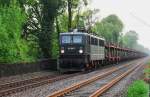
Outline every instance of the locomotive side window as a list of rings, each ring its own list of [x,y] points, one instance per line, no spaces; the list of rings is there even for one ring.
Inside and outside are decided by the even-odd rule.
[[[91,44],[94,45],[98,45],[98,39],[96,38],[91,37]]]
[[[82,43],[82,36],[80,35],[77,35],[73,36],[73,43]]]
[[[95,38],[95,40],[94,44],[97,45],[98,45],[98,39]]]
[[[86,41],[87,45],[90,45],[90,36],[86,36]]]
[[[101,46],[100,41],[101,43],[101,40],[97,40],[99,41],[99,46]]]
[[[99,40],[99,46],[104,46],[104,41],[103,40]]]
[[[104,42],[105,41],[101,40],[101,46],[104,46]]]
[[[67,36],[63,35],[61,38],[61,40],[62,44],[69,43],[71,43],[71,36],[69,35],[65,35]]]
[[[94,39],[95,38],[91,37],[91,44],[94,45]]]
[[[88,43],[91,44],[91,39],[89,35],[88,38]]]

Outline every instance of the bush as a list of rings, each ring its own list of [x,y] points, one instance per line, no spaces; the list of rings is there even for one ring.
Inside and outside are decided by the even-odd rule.
[[[139,81],[132,82],[134,83],[130,85],[127,91],[127,97],[148,97],[149,93],[149,88],[148,84],[147,84],[143,81],[141,80],[137,80]]]
[[[0,4],[0,63],[12,63],[21,62],[25,62],[33,60],[28,54],[29,52],[29,47],[26,41],[22,39],[21,38],[22,27],[26,20],[26,16],[24,12],[23,12],[19,6],[19,5],[16,1],[18,0],[11,0],[11,2],[8,6]]]

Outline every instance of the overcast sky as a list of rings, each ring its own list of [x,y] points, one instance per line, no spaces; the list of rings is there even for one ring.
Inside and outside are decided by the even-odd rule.
[[[122,20],[124,24],[124,28],[123,32],[126,32],[130,30],[135,30],[139,35],[139,43],[150,49],[150,0],[91,0],[90,6],[93,8],[101,9],[100,10],[100,12],[99,17],[102,18],[107,16],[111,14],[115,14]]]

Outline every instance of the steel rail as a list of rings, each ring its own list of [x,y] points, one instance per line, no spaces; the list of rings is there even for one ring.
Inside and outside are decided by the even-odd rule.
[[[127,65],[116,68],[115,67],[112,69],[106,72],[99,75],[97,75],[86,80],[81,81],[77,83],[63,89],[57,91],[47,96],[48,97],[57,97],[62,96],[72,91],[80,88],[91,83],[104,77],[112,73],[121,69],[130,65],[131,64],[127,64]]]
[[[83,72],[79,73],[78,73],[67,75],[63,75],[57,76],[53,78],[48,79],[50,78],[49,77],[46,79],[42,80],[42,79],[37,81],[33,81],[33,82],[29,80],[30,81],[26,80],[29,82],[24,81],[22,82],[21,80],[21,84],[18,84],[21,86],[14,85],[17,87],[11,87],[7,89],[0,90],[0,97],[3,96],[10,95],[10,94],[18,92],[29,89],[30,88],[34,88],[42,85],[47,84],[60,80],[68,78],[82,74]],[[25,82],[25,84],[22,83]],[[27,83],[30,82],[32,83]],[[11,83],[14,84],[16,83]],[[18,81],[17,83],[19,83]]]
[[[30,79],[21,80],[21,81],[12,82],[8,82],[4,84],[0,85],[0,91],[6,89],[8,89],[12,87],[15,87],[27,84],[39,81],[42,79],[43,80],[48,79],[56,76],[52,75],[47,75],[49,76],[38,77]]]
[[[122,79],[132,72],[136,69],[138,69],[142,67],[144,65],[139,64],[135,66],[130,69],[116,78],[111,81],[105,85],[100,88],[101,89],[96,90],[96,92],[95,92],[91,95],[88,97],[99,97],[101,95],[114,85]]]
[[[79,72],[81,73],[77,73],[68,75],[64,75],[56,76],[57,77],[53,76],[53,79],[52,77],[51,79],[52,75],[43,77],[37,77],[32,79],[22,80],[24,81],[13,82],[2,85],[0,85],[0,97],[3,96],[10,95],[10,94],[26,90],[30,88],[34,88],[42,85],[47,84],[60,80],[68,78],[82,74],[84,74],[84,72]],[[103,69],[107,71],[108,70],[113,68],[115,67],[111,67],[109,68]],[[133,62],[138,61],[136,60],[132,62],[129,62],[128,66],[129,65],[133,63]]]

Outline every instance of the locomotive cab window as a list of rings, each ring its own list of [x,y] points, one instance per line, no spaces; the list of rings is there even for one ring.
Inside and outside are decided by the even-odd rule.
[[[61,42],[62,44],[71,43],[71,36],[69,35],[64,35],[62,36],[61,37]]]
[[[82,43],[82,39],[83,40],[81,35],[74,35],[73,38],[73,43]]]
[[[61,38],[61,44],[79,44],[83,43],[83,36],[81,35],[62,35]]]

